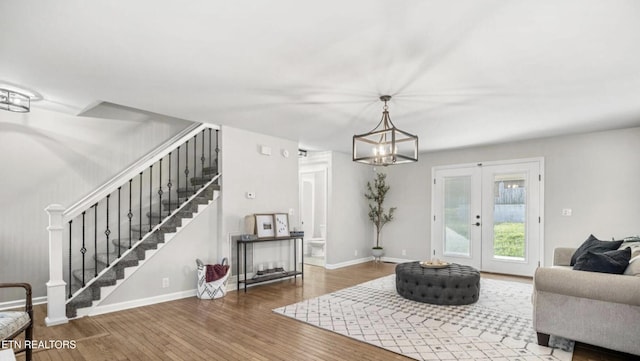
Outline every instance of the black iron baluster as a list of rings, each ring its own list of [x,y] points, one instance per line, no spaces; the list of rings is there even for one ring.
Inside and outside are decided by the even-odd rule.
[[[142,189],[142,178],[143,172],[140,172],[139,177],[140,175],[139,188],[139,223],[140,221],[139,228],[139,240],[143,239],[142,238]]]
[[[94,267],[95,265],[94,273],[94,277],[97,277],[98,273],[97,268],[98,270],[97,261],[97,219],[98,203],[97,203],[93,206],[94,208]]]
[[[196,179],[197,175],[197,163],[196,165],[197,157],[197,143],[197,135],[198,134],[194,135],[194,140],[193,147],[194,145],[193,154],[193,160],[194,168],[192,182],[193,183],[193,180]],[[192,184],[194,189],[193,188],[194,195],[196,192],[196,185],[197,184]]]
[[[152,228],[152,173],[153,165],[150,166],[149,178],[150,182],[149,193],[149,232],[151,232]]]
[[[205,164],[205,131],[203,128],[202,133],[202,143],[201,162],[202,174],[203,178],[205,176],[204,172]],[[205,182],[200,185],[202,186],[200,187],[204,187]]]
[[[177,203],[179,206],[180,202],[180,190],[179,186],[180,172],[180,145],[177,149],[177,182],[176,186],[177,192]]]
[[[171,168],[172,158],[172,154],[173,153],[169,152],[169,160],[168,171],[169,177],[167,186],[168,188],[168,197],[169,209],[169,213],[171,213],[173,211],[171,201],[171,191],[172,185],[170,177],[171,177]]]
[[[215,150],[216,156],[215,164],[216,168],[216,174],[218,174],[220,173],[219,166],[219,154],[220,150],[219,145],[219,131],[220,130],[216,129],[216,146]],[[219,184],[218,180],[217,182],[216,180],[216,184]]]
[[[68,286],[69,284],[69,288],[68,298],[72,298],[72,220],[71,220],[67,223],[69,223],[69,281]]]
[[[110,258],[109,251],[109,237],[111,232],[109,228],[109,205],[110,193],[106,198],[106,229],[104,233],[105,233],[106,238],[106,242],[107,262],[106,267],[110,267],[110,263],[109,256]]]
[[[132,239],[132,220],[133,216],[132,209],[132,179],[130,179],[129,182],[129,210],[127,216],[129,220],[129,249],[131,249],[132,243],[131,245]]]
[[[186,143],[185,149],[186,153],[185,160],[185,172],[184,170],[185,176],[185,184],[186,182],[185,189],[185,195],[188,194],[189,188],[188,183],[189,185],[188,178],[189,171],[188,166],[188,161],[189,157],[188,153],[189,147],[189,140],[187,140]]]
[[[85,242],[85,215],[86,211],[82,211],[82,247],[80,251],[82,254],[82,287],[86,286],[85,285],[85,255],[86,251]]]
[[[211,134],[212,136],[212,130],[211,128],[207,129],[209,130],[209,167],[211,170],[211,156],[212,142],[211,144],[212,139]]]
[[[159,162],[159,188],[158,192],[159,198],[159,204],[158,209],[159,213],[158,215],[159,219],[158,220],[158,224],[160,224],[162,220],[162,197],[163,193],[162,184],[162,157]]]
[[[120,244],[121,242],[121,187],[118,187],[118,215],[117,219],[118,229],[118,258],[122,257],[121,256]]]

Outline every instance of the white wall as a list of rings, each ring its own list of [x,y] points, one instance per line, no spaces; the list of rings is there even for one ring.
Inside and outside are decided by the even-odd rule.
[[[127,308],[127,304],[138,305],[143,302],[155,303],[151,300],[155,297],[165,297],[175,294],[177,299],[191,294],[196,288],[197,269],[195,259],[199,258],[206,264],[220,263],[220,259],[208,258],[209,250],[217,245],[217,233],[218,201],[214,202],[188,224],[178,233],[151,258],[145,261],[144,266],[140,268],[126,280],[98,306],[98,311],[102,308],[117,305],[118,309]],[[169,287],[162,288],[162,278],[169,278]]]
[[[367,203],[364,194],[367,181],[373,179],[374,174],[372,166],[352,162],[351,155],[332,151],[331,163],[329,174],[329,212],[327,234],[326,267],[331,268],[371,256],[371,249],[374,245],[375,240],[372,231],[372,225],[367,216],[368,210]]]
[[[434,166],[520,158],[545,157],[545,247],[544,264],[550,266],[554,247],[562,246],[578,246],[592,233],[602,239],[619,238],[640,233],[640,188],[637,183],[640,178],[640,128],[627,129],[559,137],[448,151],[421,154],[418,164],[401,165],[388,168],[388,180],[391,186],[386,205],[398,207],[395,221],[387,225],[383,231],[385,254],[390,257],[410,259],[426,259],[430,248],[431,216],[431,171]],[[572,208],[573,216],[564,218],[561,213],[562,208]],[[401,256],[404,248],[409,256]]]
[[[222,215],[219,246],[216,254],[231,257],[231,236],[245,233],[244,217],[256,213],[286,213],[291,209],[295,210],[293,216],[289,216],[290,228],[298,224],[298,171],[297,142],[225,126],[221,129],[221,190]],[[268,243],[256,245],[255,254],[255,262],[286,261],[288,257],[288,242]],[[262,145],[270,147],[272,152],[270,156],[259,154]],[[254,192],[256,196],[253,200],[246,197],[246,192]],[[289,153],[288,157],[283,156],[284,149]]]
[[[183,120],[147,117],[134,120],[111,120],[87,117],[80,117],[33,108],[31,112],[23,114],[0,111],[0,157],[1,177],[0,196],[3,206],[0,210],[0,282],[31,282],[35,298],[47,295],[45,284],[48,280],[48,251],[47,216],[43,208],[52,203],[58,203],[68,207],[143,155],[191,124]],[[19,298],[19,293],[0,293],[0,302]]]

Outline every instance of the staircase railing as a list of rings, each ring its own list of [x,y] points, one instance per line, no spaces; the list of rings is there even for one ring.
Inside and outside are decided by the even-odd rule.
[[[180,210],[181,206],[200,189],[218,175],[219,143],[219,127],[207,124],[197,124],[186,129],[145,156],[85,197],[66,209],[59,205],[51,205],[45,210],[49,213],[50,267],[50,280],[47,284],[48,296],[48,314],[45,321],[48,326],[67,322],[64,304],[79,295],[132,251],[135,244],[144,240],[160,227],[166,226],[166,219]]]

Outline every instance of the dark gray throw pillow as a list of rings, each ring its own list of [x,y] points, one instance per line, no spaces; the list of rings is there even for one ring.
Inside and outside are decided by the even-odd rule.
[[[631,256],[631,248],[626,248],[622,250],[617,250],[600,253],[596,253],[589,251],[579,257],[578,258],[573,269],[576,270],[605,273],[619,274],[623,274],[629,263]]]
[[[601,253],[613,250],[617,250],[623,242],[622,240],[618,241],[603,241],[599,240],[591,234],[587,240],[575,251],[571,259],[570,265],[573,266],[575,265],[577,259],[582,255],[589,251],[596,253]]]

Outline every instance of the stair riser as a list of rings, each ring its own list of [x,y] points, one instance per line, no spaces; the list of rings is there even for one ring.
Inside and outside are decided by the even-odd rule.
[[[195,185],[190,185],[190,187],[177,190],[178,196],[181,198],[186,198],[190,197],[203,187],[200,186],[210,181],[208,180],[203,183],[199,182]],[[214,190],[218,190],[214,187],[210,187],[205,190],[198,195],[201,196],[205,196],[212,199]]]
[[[92,283],[91,287],[100,287],[114,285],[116,282],[115,276],[114,278],[100,277],[100,278],[93,283]],[[74,275],[74,277],[78,283],[81,283],[82,281],[81,277]],[[92,279],[87,279],[85,276],[85,283],[87,283]]]
[[[135,248],[134,252],[135,252],[138,259],[139,260],[144,260],[145,256],[146,250],[155,249],[156,249],[159,242],[158,242],[152,241],[154,242],[144,243],[140,244],[139,246]]]
[[[197,188],[191,187],[187,188],[189,189],[180,190],[177,192],[179,197],[182,198],[187,198],[192,196],[197,190]]]
[[[210,178],[192,178],[190,182],[191,184],[191,186],[196,186],[197,188],[201,188],[200,186],[204,185],[210,181],[212,179]]]
[[[113,266],[116,271],[123,269],[127,267],[132,267],[137,266],[139,262],[139,261],[138,257],[134,260],[131,259],[127,260],[122,260]],[[98,264],[102,267],[107,267],[106,263],[105,263],[100,260],[98,260]],[[113,264],[113,262],[110,263]]]
[[[99,300],[101,297],[101,287],[92,285],[89,289],[91,290],[93,300]]]
[[[193,204],[198,205],[205,204],[209,203],[210,199],[211,198],[197,197],[193,200]]]
[[[165,213],[160,218],[158,214],[154,214],[148,215],[148,217],[149,221],[153,224],[157,224],[161,221],[160,220],[165,218],[170,214]],[[182,218],[190,218],[193,216],[193,212],[185,211],[181,211],[173,215]]]
[[[164,195],[161,202],[163,211],[171,211],[176,209],[190,197],[202,188],[201,186],[209,182],[211,180],[207,178],[204,182],[200,181],[191,182],[188,188],[183,188],[177,189],[170,199],[167,194]],[[215,190],[219,190],[219,186],[214,184],[214,187],[210,187],[206,190],[200,193],[200,196],[205,196],[211,199]],[[157,212],[158,210],[158,204],[153,204],[150,210],[147,206],[146,211]],[[172,207],[169,207],[169,203],[171,203]]]
[[[176,228],[181,225],[182,221],[180,217],[177,219],[168,221],[160,227],[160,231],[164,233],[172,233],[176,232]],[[149,228],[145,227],[142,231],[138,230],[132,230],[134,240],[135,239],[140,239],[149,232]],[[177,223],[180,222],[180,224],[174,224],[172,223]],[[155,227],[154,225],[152,228]]]

